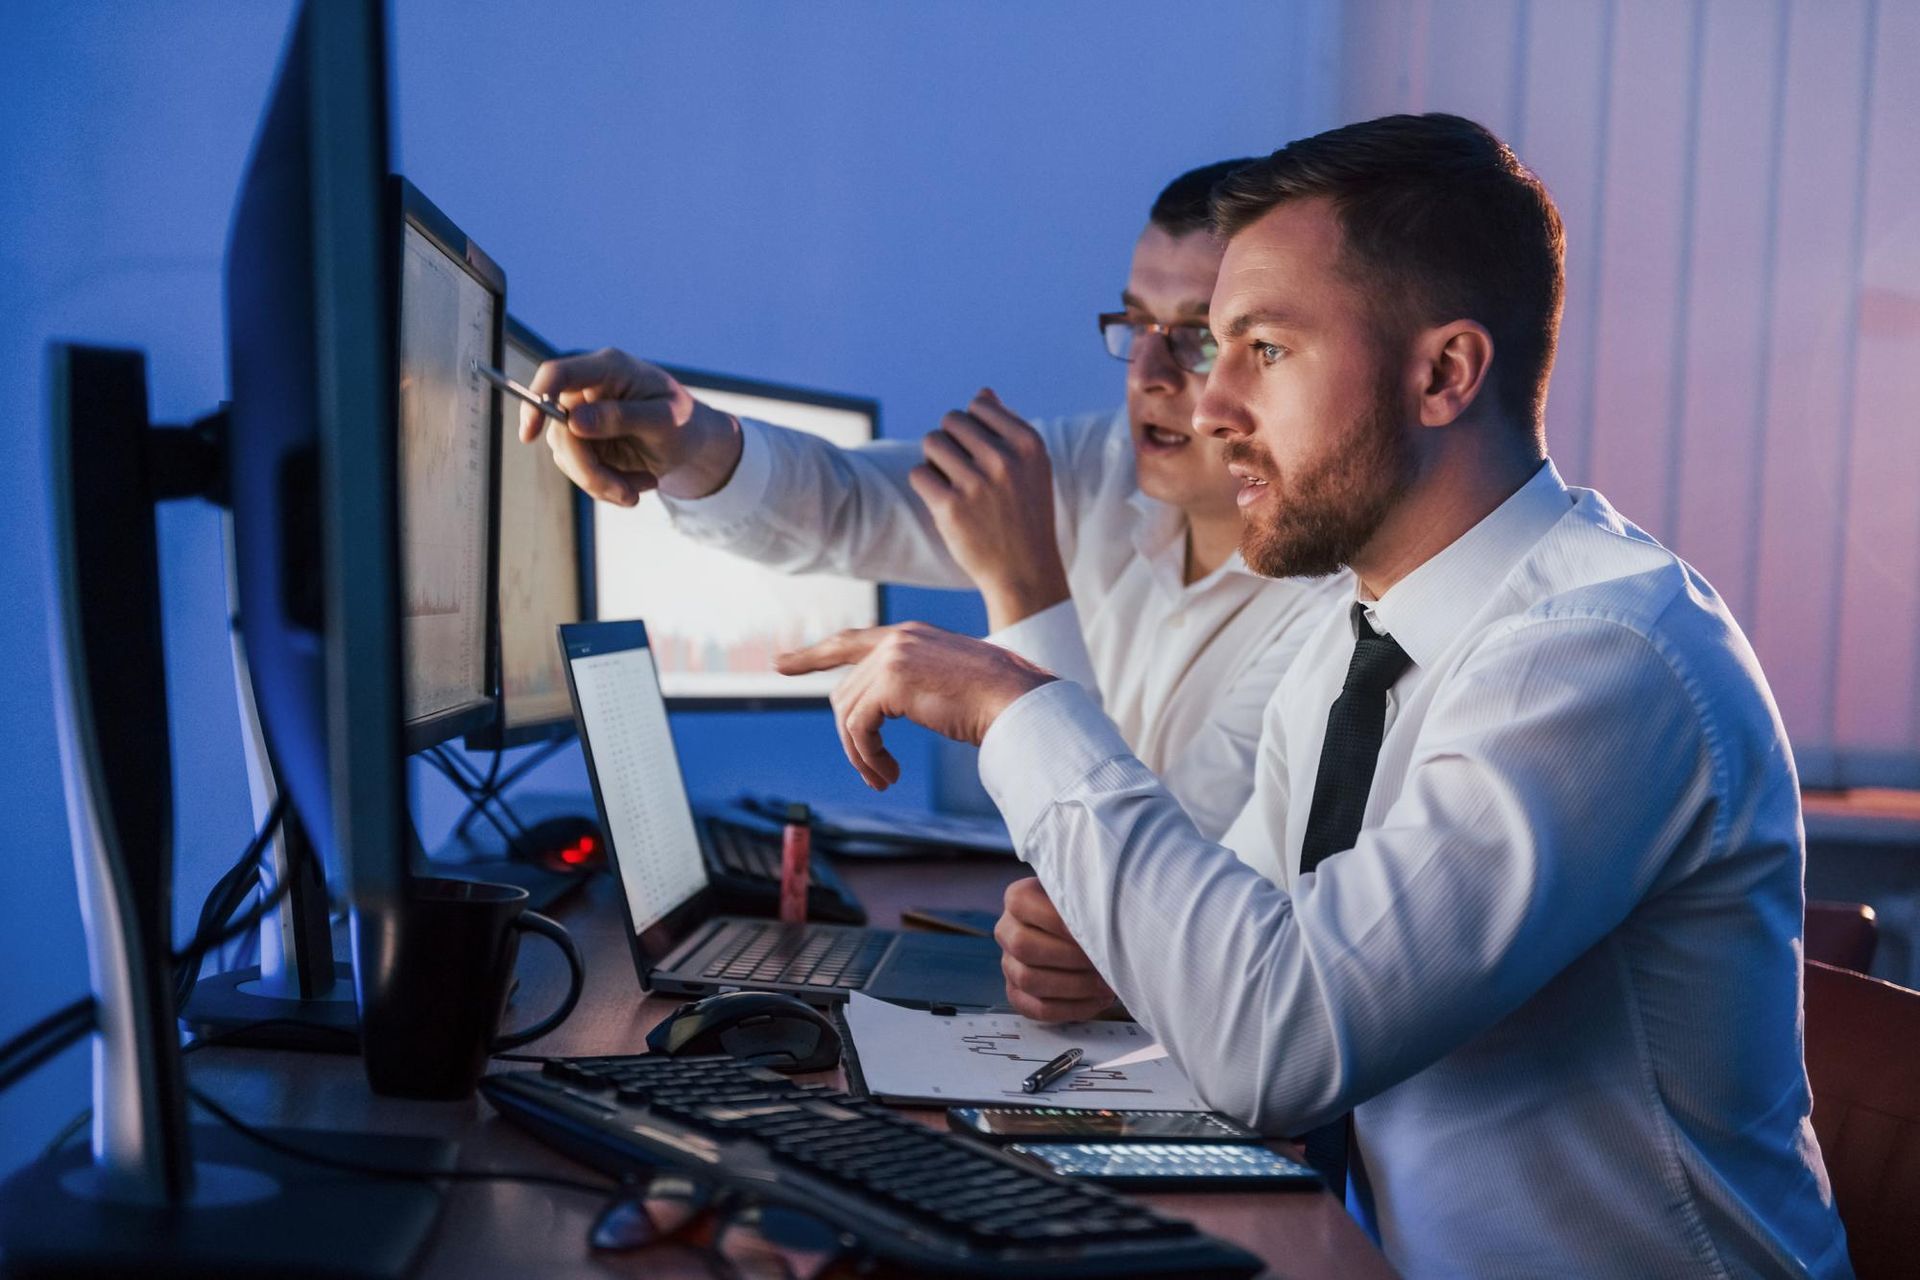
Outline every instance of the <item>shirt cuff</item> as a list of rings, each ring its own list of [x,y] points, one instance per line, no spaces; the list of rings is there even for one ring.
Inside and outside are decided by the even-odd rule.
[[[1035,823],[1063,792],[1079,782],[1098,765],[1131,752],[1118,730],[1082,687],[1069,681],[1052,681],[1020,697],[1000,714],[985,734],[979,756],[980,780],[1000,810],[1017,849],[1024,850],[1026,839]]]
[[[772,448],[765,425],[741,416],[741,454],[732,474],[718,490],[702,498],[682,499],[660,495],[676,527],[719,529],[740,523],[759,512],[768,489],[772,473]]]
[[[1075,681],[1097,696],[1098,688],[1073,601],[1069,598],[1009,625],[987,636],[986,640],[1015,654],[1065,679]]]

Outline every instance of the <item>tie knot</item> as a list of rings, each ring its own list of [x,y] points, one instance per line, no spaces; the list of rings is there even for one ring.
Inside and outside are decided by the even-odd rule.
[[[1358,692],[1375,695],[1385,694],[1411,664],[1411,658],[1391,636],[1376,634],[1366,620],[1360,606],[1356,605],[1356,622],[1359,633],[1342,692]]]

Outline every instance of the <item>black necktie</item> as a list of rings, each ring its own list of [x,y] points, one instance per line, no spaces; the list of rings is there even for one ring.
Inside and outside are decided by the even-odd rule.
[[[1389,636],[1376,634],[1366,620],[1364,607],[1356,603],[1352,613],[1358,637],[1342,691],[1330,709],[1300,861],[1300,873],[1312,872],[1329,857],[1352,848],[1357,840],[1384,734],[1387,692],[1411,663],[1409,655]],[[1303,1139],[1306,1158],[1337,1195],[1345,1197],[1351,1112],[1310,1131]]]

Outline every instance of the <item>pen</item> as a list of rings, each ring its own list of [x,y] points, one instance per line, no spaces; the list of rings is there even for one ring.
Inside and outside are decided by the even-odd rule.
[[[1028,1093],[1037,1093],[1047,1088],[1076,1067],[1084,1056],[1083,1049],[1071,1048],[1062,1053],[1036,1070],[1022,1082],[1022,1091]]]
[[[568,411],[553,401],[536,393],[507,374],[475,359],[471,367],[495,386],[532,405],[543,413],[562,422],[568,421]]]

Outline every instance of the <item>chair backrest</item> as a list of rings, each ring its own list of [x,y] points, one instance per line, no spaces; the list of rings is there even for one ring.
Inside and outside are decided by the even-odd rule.
[[[1920,1275],[1920,992],[1811,961],[1805,965],[1805,1057],[1813,1100],[1812,1117],[1859,1280]]]
[[[1877,917],[1872,907],[1862,903],[1809,901],[1806,905],[1804,941],[1804,955],[1806,959],[1863,973],[1870,971],[1877,944]]]

